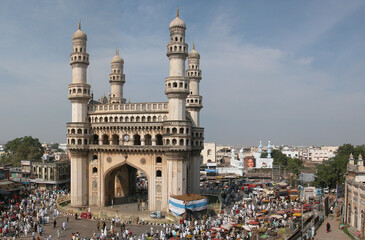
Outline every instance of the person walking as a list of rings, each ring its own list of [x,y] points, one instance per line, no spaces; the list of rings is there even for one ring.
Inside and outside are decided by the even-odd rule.
[[[330,232],[330,228],[331,226],[329,222],[327,222],[326,227],[327,228],[326,231],[327,233]]]
[[[53,228],[56,228],[56,224],[57,224],[56,220],[54,218],[53,224]]]
[[[63,222],[62,224],[62,228],[65,232],[66,228],[66,222]]]
[[[97,221],[97,229],[98,233],[100,229],[100,223],[101,222]]]

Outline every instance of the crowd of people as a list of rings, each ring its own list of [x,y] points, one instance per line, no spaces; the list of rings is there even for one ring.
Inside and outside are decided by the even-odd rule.
[[[250,193],[245,195],[234,183],[221,192],[225,202],[223,210],[218,214],[205,211],[196,213],[188,211],[179,222],[174,224],[146,225],[144,217],[140,223],[141,234],[132,233],[130,226],[131,221],[124,222],[120,219],[102,220],[84,220],[96,222],[95,232],[90,239],[136,239],[141,240],[150,237],[154,239],[165,239],[176,238],[185,239],[189,238],[194,239],[254,239],[258,236],[266,235],[274,238],[280,234],[292,232],[300,226],[300,218],[293,216],[293,209],[299,209],[302,203],[288,199],[280,198],[269,199],[263,195]],[[24,191],[23,198],[11,198],[5,203],[1,212],[0,231],[0,236],[10,239],[16,239],[20,237],[31,239],[56,239],[60,237],[68,224],[69,216],[63,217],[64,221],[57,223],[60,214],[56,206],[56,198],[66,194],[63,192],[33,189]],[[90,236],[90,233],[80,233],[76,226],[69,225],[75,231],[69,238],[74,239],[85,239],[81,235]],[[312,227],[305,233],[306,238],[310,239],[314,236],[316,229]],[[55,228],[54,235],[44,234],[44,226],[51,227]],[[79,218],[76,213],[75,219]]]

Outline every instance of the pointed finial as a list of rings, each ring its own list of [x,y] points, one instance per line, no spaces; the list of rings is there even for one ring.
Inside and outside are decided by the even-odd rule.
[[[353,159],[353,154],[351,152],[350,157],[350,159]]]
[[[177,18],[179,18],[179,8],[177,8]]]
[[[195,50],[195,43],[193,41],[193,50]]]
[[[116,49],[116,55],[120,56],[119,55],[119,49]]]
[[[81,29],[81,20],[79,20],[79,24],[78,29],[82,30]]]
[[[358,157],[358,160],[363,160],[362,157],[361,152]]]

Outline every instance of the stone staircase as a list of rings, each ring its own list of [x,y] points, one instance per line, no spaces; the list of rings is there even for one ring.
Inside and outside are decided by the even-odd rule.
[[[357,237],[356,232],[359,231],[354,228],[350,226],[347,227],[349,228],[347,228],[349,232],[354,238],[356,240],[361,240],[361,238]]]

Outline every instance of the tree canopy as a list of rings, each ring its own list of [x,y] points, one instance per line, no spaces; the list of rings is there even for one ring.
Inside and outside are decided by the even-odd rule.
[[[37,160],[41,158],[44,152],[44,150],[41,144],[38,139],[39,138],[33,138],[30,136],[25,136],[23,137],[14,139],[8,142],[5,146],[5,152],[1,157],[2,164],[3,163],[9,163],[14,165],[15,166],[20,166],[20,161],[23,160]]]
[[[317,186],[335,188],[337,184],[344,183],[350,154],[352,153],[354,157],[356,164],[359,154],[362,154],[364,157],[365,150],[365,146],[354,146],[350,144],[344,144],[338,148],[336,156],[324,162],[316,167],[315,182],[313,183]]]
[[[275,165],[279,165],[289,172],[297,175],[299,174],[301,169],[303,166],[303,162],[302,160],[298,158],[294,158],[288,157],[279,150],[274,149],[272,152],[273,164]],[[261,156],[264,158],[267,157],[267,152],[263,152]]]

